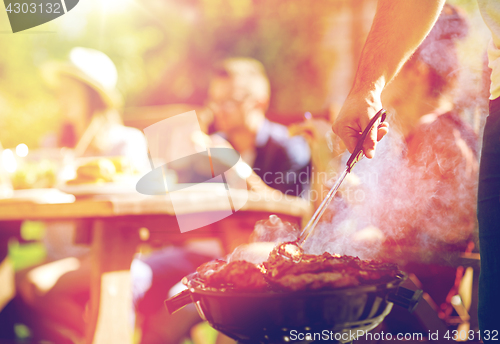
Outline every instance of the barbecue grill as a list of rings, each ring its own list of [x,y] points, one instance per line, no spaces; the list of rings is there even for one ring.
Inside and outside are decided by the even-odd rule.
[[[243,292],[229,289],[215,289],[206,287],[198,272],[185,277],[183,282],[189,288],[165,301],[167,309],[172,313],[190,303],[194,303],[201,317],[215,329],[236,340],[240,343],[251,344],[308,343],[326,341],[333,343],[347,343],[379,325],[392,309],[393,303],[406,308],[411,312],[417,306],[422,294],[421,290],[413,291],[400,286],[408,276],[402,272],[389,282],[338,289],[315,291],[280,292],[274,291]]]

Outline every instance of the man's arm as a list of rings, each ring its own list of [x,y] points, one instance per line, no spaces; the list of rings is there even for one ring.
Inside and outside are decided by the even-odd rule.
[[[333,126],[333,130],[344,142],[350,152],[354,150],[359,136],[370,120],[382,107],[380,96],[385,86],[392,79],[421,43],[430,31],[435,23],[444,4],[445,0],[379,0],[375,17],[371,29],[364,46],[353,86]],[[364,153],[369,158],[374,157],[376,144],[388,131],[388,126],[385,122],[378,130],[374,128],[366,139],[364,145]]]

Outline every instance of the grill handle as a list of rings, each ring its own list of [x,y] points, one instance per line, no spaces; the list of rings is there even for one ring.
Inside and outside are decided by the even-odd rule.
[[[390,292],[387,296],[387,300],[397,305],[407,309],[411,313],[414,311],[421,299],[423,294],[423,290],[418,290],[414,291],[403,287],[399,287],[395,292]]]
[[[172,314],[179,310],[190,303],[193,302],[191,297],[191,293],[189,289],[186,289],[179,293],[168,299],[164,302],[167,309],[170,314]]]

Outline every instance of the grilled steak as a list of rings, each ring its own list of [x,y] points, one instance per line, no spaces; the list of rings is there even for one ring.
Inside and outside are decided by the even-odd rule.
[[[217,269],[211,269],[215,266],[211,266],[209,262],[199,267],[197,272],[204,271],[204,275],[200,275],[205,281],[206,286],[217,288],[230,288],[240,290],[260,291],[269,287],[262,272],[255,264],[245,261],[236,261],[226,264],[219,260],[215,268]],[[206,272],[210,270],[210,274]]]
[[[385,280],[389,280],[395,277],[399,270],[395,264],[387,264],[374,261],[363,261],[356,257],[332,255],[326,252],[321,255],[314,255],[304,254],[299,262],[294,262],[281,256],[276,249],[271,252],[268,262],[263,262],[267,272],[267,277],[271,284],[278,286],[280,289],[293,291],[304,290],[332,289],[346,287],[353,287],[363,284]]]
[[[207,287],[218,288],[229,288],[238,290],[255,291],[267,290],[270,286],[273,290],[284,291],[317,290],[354,287],[359,285],[377,283],[391,280],[398,274],[399,270],[395,264],[383,263],[371,260],[361,260],[357,257],[332,255],[328,253],[317,255],[304,254],[298,263],[279,255],[277,246],[271,253],[267,261],[260,266],[244,261],[235,261],[228,263],[221,261],[213,261],[202,265],[197,270]]]

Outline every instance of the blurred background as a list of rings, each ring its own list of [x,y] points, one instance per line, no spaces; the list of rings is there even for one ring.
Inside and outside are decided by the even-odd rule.
[[[40,26],[13,35],[3,1],[0,10],[0,162],[10,174],[14,189],[54,187],[58,167],[54,162],[60,160],[59,150],[37,157],[37,152],[50,145],[50,135],[59,131],[65,111],[59,97],[48,85],[42,74],[43,67],[49,62],[66,60],[71,49],[77,47],[96,49],[106,54],[116,65],[118,78],[117,87],[123,98],[119,111],[125,125],[141,130],[163,119],[192,110],[202,113],[207,104],[208,91],[214,64],[228,57],[250,57],[262,62],[269,77],[271,98],[266,116],[272,121],[288,126],[312,118],[332,121],[349,92],[363,45],[376,9],[377,0],[317,0],[309,2],[290,0],[80,0],[77,6],[65,15]],[[465,0],[447,0],[467,12],[470,23],[468,36],[458,43],[461,69],[458,87],[453,96],[456,111],[480,137],[487,110],[488,85],[487,81],[486,48],[490,35],[482,20],[475,1]],[[22,246],[11,240],[9,250],[16,271],[44,261],[46,249],[39,241]],[[44,235],[44,225],[34,221],[25,221],[21,228],[21,237],[27,241],[40,240]],[[317,146],[311,145],[313,152],[313,165],[318,166],[314,156]],[[28,337],[26,333],[17,333],[17,337]],[[16,163],[24,160],[19,169]],[[331,154],[325,149],[327,158]]]
[[[255,58],[263,63],[269,75],[271,84],[271,98],[268,118],[286,125],[302,120],[304,112],[310,112],[316,117],[328,117],[329,109],[335,111],[342,103],[350,87],[363,42],[370,27],[376,4],[376,0],[318,0],[304,5],[301,1],[261,0],[82,0],[71,12],[53,21],[20,33],[12,34],[6,12],[0,11],[0,124],[1,141],[4,148],[14,148],[23,142],[31,149],[38,148],[46,134],[56,131],[61,114],[55,97],[44,84],[39,68],[47,61],[64,59],[72,47],[79,46],[97,49],[107,54],[116,64],[118,71],[118,88],[124,97],[123,112],[125,124],[141,129],[165,117],[166,111],[173,111],[172,115],[182,113],[173,104],[189,104],[185,110],[197,109],[205,103],[211,65],[223,58],[234,56],[246,56]],[[474,2],[463,0],[452,0],[453,4],[459,5],[469,13],[472,25],[469,37],[462,44],[462,62],[468,69],[462,76],[469,79],[460,91],[473,97],[457,95],[465,117],[478,130],[476,93],[478,82],[482,76],[484,51],[489,37]]]

